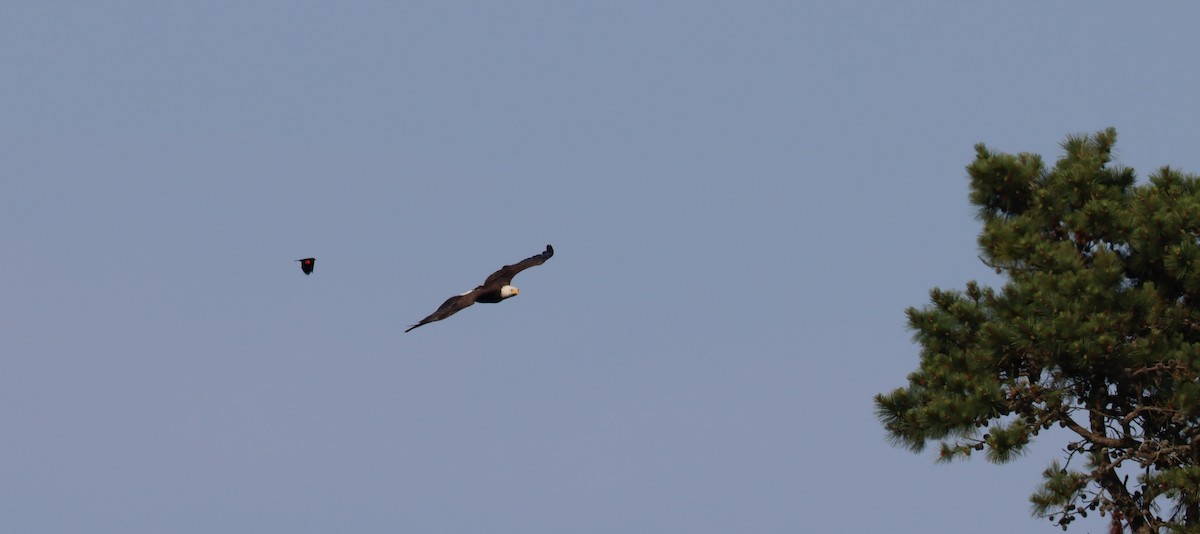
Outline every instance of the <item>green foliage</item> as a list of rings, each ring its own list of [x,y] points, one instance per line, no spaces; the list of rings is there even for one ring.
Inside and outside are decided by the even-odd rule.
[[[1200,179],[1163,166],[1143,184],[1137,184],[1134,171],[1111,162],[1116,132],[1110,129],[1088,136],[1071,136],[1062,144],[1063,156],[1048,170],[1039,155],[995,153],[977,144],[975,160],[967,168],[971,181],[970,200],[978,209],[980,259],[1007,279],[998,291],[969,281],[964,290],[932,289],[928,306],[907,309],[908,323],[921,350],[919,368],[910,374],[906,386],[875,397],[878,415],[893,443],[916,452],[932,441],[940,442],[940,462],[984,451],[987,459],[1000,464],[1019,456],[1038,433],[1053,426],[1066,427],[1076,439],[1066,445],[1067,465],[1078,455],[1086,461],[1085,470],[1071,471],[1055,462],[1045,471],[1042,485],[1031,498],[1035,513],[1067,527],[1073,519],[1094,511],[1111,516],[1114,524],[1134,532],[1200,530]]]

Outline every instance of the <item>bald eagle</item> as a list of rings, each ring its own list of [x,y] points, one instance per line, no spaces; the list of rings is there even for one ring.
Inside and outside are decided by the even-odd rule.
[[[305,275],[310,275],[313,271],[315,263],[315,258],[307,258],[303,259],[295,260],[301,263],[301,268]]]
[[[417,323],[409,327],[406,332],[428,323],[442,320],[475,303],[497,303],[505,299],[515,296],[519,293],[518,288],[511,285],[512,278],[523,270],[542,264],[554,255],[553,247],[549,243],[543,253],[525,259],[515,264],[505,266],[488,276],[484,283],[472,290],[448,299],[434,312]]]

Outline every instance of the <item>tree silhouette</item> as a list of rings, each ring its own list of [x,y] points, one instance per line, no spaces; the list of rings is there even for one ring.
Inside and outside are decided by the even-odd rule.
[[[1139,185],[1134,172],[1111,161],[1116,132],[1111,128],[1093,135],[1069,136],[1062,146],[1064,154],[1050,170],[1038,155],[994,153],[980,143],[969,169],[971,197],[983,226],[978,239],[982,260],[1006,279],[998,291],[969,281],[963,290],[932,289],[928,306],[907,309],[908,323],[920,348],[920,363],[904,387],[874,397],[879,417],[894,443],[919,452],[930,441],[940,441],[940,460],[947,461],[980,452],[999,464],[1018,456],[1040,431],[1056,426],[1070,430],[1062,461],[1052,461],[1032,499],[1034,513],[1067,528],[1075,518],[1093,513],[1107,515],[1115,532],[1200,532],[1200,223],[1200,179],[1164,166]]]

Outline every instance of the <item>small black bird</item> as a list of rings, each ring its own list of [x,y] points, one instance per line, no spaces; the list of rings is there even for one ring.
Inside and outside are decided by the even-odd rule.
[[[313,271],[315,262],[315,258],[306,258],[304,259],[294,260],[301,262],[301,268],[305,275],[310,275]]]

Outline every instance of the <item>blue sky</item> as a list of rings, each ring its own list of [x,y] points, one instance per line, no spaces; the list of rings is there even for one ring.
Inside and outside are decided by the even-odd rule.
[[[15,532],[1053,532],[1057,527],[1029,516],[1028,496],[1063,442],[1047,435],[1024,458],[1003,467],[977,461],[944,465],[890,446],[873,414],[872,395],[901,385],[918,360],[902,312],[926,301],[929,288],[998,281],[978,260],[964,168],[976,143],[1055,158],[1064,135],[1117,127],[1119,160],[1145,176],[1162,164],[1197,173],[1194,30],[1200,7],[1179,1],[1149,8],[1116,2],[897,3],[689,2],[460,2],[9,2],[0,7],[0,251],[0,321],[1,531]],[[498,305],[480,305],[407,334],[402,330],[501,266],[541,251],[549,242],[558,255],[515,279],[521,296]],[[293,259],[316,256],[315,274],[305,277]],[[1094,516],[1071,531],[1104,532]]]

